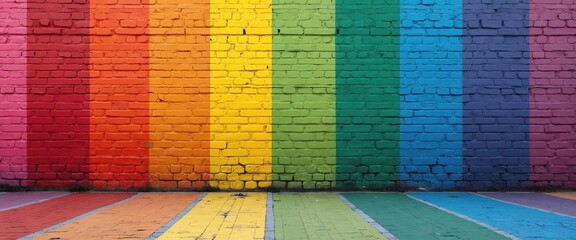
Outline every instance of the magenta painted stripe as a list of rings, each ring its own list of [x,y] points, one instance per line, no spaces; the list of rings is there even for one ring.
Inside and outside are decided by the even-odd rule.
[[[27,5],[26,1],[12,0],[0,0],[0,44],[0,87],[0,114],[0,184],[21,185],[26,176],[27,134],[26,135],[27,98],[26,94],[27,88],[26,69],[26,35],[27,31],[26,27]]]
[[[530,177],[533,186],[551,186],[569,188],[576,188],[576,165],[573,161],[576,157],[576,108],[574,102],[576,95],[576,33],[574,26],[576,22],[576,1],[562,1],[555,4],[548,0],[532,0],[530,15],[531,25],[530,33],[531,67],[530,82],[531,86],[530,139],[531,172]]]
[[[67,195],[70,193],[62,192],[14,192],[10,193],[0,194],[0,211],[3,211],[24,206],[32,204],[41,202],[55,198]]]
[[[576,217],[576,201],[568,199],[553,196],[541,193],[480,193],[481,195],[495,199],[507,202],[521,205],[542,210],[561,214],[569,216]]]

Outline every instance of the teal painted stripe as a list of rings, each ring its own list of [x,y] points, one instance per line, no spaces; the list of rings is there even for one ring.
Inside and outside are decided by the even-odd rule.
[[[513,204],[498,201],[470,193],[410,193],[411,196],[460,214],[495,227],[522,239],[576,239],[576,218],[559,215]]]
[[[428,3],[421,1],[407,1],[402,3],[400,19],[402,19],[401,32],[401,115],[401,179],[406,186],[413,187],[440,188],[453,188],[462,177],[462,38],[462,2],[458,0],[448,0]]]
[[[335,97],[334,22],[334,1],[273,0],[273,22],[272,99],[272,134],[273,186],[284,188],[330,188],[335,186],[335,159],[336,155],[335,130]]]
[[[399,115],[399,67],[399,45],[400,23],[399,0],[385,0],[381,1],[336,1],[336,78],[337,168],[337,187],[365,187],[372,188],[393,187],[398,179],[400,122]]]
[[[495,240],[507,238],[485,227],[430,206],[410,198],[404,194],[398,193],[343,193],[342,195],[357,207],[385,228],[391,233],[399,239],[491,239]]]

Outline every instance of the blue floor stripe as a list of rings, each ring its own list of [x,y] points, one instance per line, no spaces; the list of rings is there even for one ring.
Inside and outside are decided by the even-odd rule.
[[[523,239],[576,239],[576,218],[569,217],[525,207],[498,201],[470,193],[431,193],[419,192],[408,194],[411,196],[468,217],[475,220],[492,226]]]

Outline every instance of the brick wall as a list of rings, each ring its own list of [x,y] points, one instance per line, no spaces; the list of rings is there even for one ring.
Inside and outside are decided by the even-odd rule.
[[[250,0],[118,0],[112,1],[0,0],[0,184],[30,187],[68,187],[78,185],[105,189],[126,188],[199,189],[207,187],[230,189],[302,188],[309,189],[358,188],[515,189],[536,187],[576,189],[576,4],[575,0],[432,1]]]

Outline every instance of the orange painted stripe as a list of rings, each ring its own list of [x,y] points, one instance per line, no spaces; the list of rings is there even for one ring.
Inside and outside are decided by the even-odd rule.
[[[148,151],[147,147],[148,135],[148,50],[148,0],[134,1],[123,0],[113,4],[108,1],[90,1],[90,23],[92,27],[90,33],[90,75],[91,79],[90,92],[90,128],[91,134],[90,155],[90,177],[95,188],[116,188],[145,187],[148,182]]]
[[[150,8],[149,30],[150,52],[150,163],[149,170],[151,186],[161,188],[198,188],[206,186],[209,179],[210,135],[209,116],[210,102],[210,38],[209,23],[210,5],[209,0],[158,0]]]
[[[47,232],[32,239],[119,239],[123,238],[144,239],[148,237],[182,211],[191,203],[201,195],[197,193],[146,193],[126,202],[115,205],[60,227]]]

